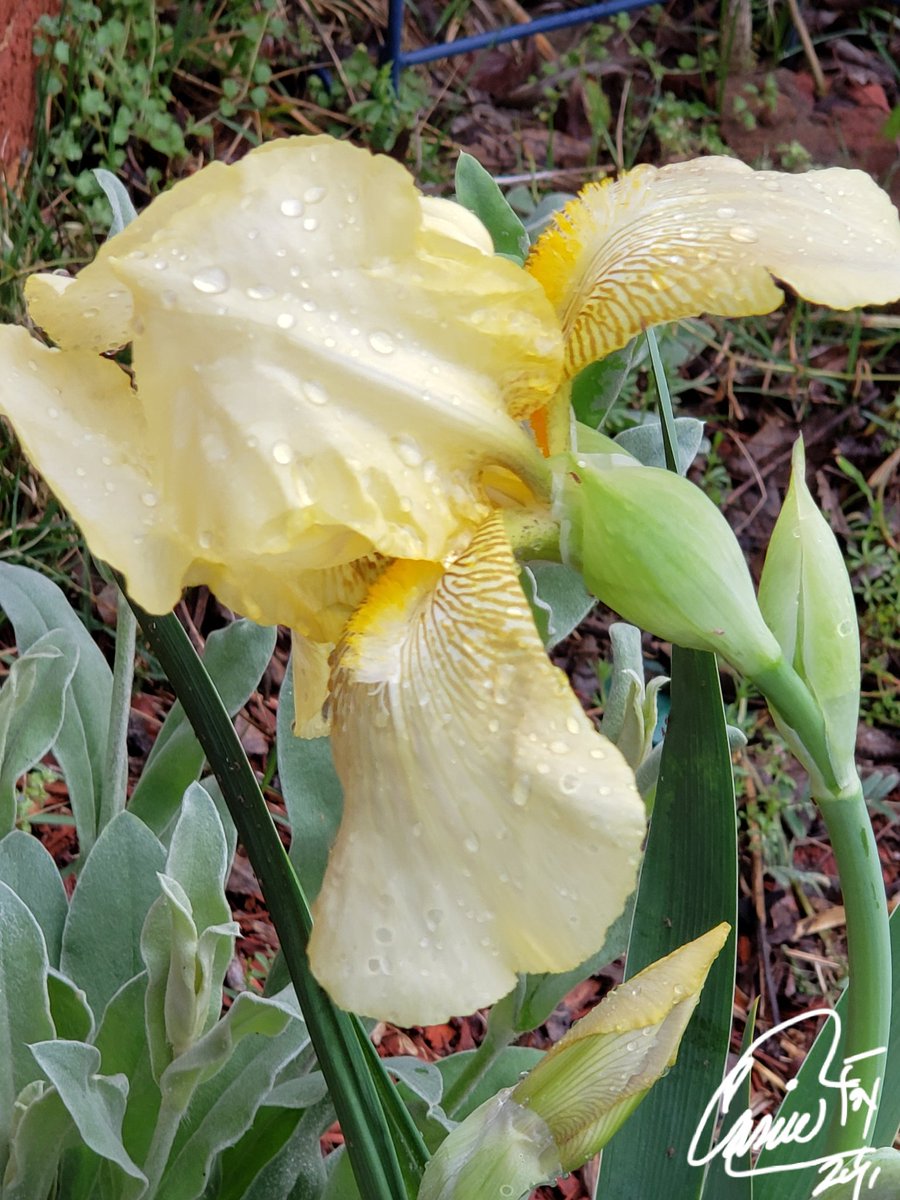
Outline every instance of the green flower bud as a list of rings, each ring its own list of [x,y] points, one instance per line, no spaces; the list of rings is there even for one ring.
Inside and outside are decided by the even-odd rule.
[[[549,1128],[540,1116],[512,1099],[512,1089],[505,1089],[477,1108],[446,1138],[428,1164],[420,1188],[418,1200],[520,1200],[545,1180],[553,1179],[564,1172]]]
[[[856,610],[849,577],[832,529],[814,502],[805,481],[805,458],[802,438],[794,444],[790,485],[771,538],[760,584],[759,601],[765,620],[822,714],[830,766],[840,790],[856,786],[855,749],[859,701],[860,655]],[[783,711],[772,714],[799,758],[815,778],[820,772]]]
[[[896,1200],[900,1193],[900,1151],[888,1147],[876,1149],[860,1150],[855,1159],[845,1158],[839,1169],[835,1163],[833,1177],[829,1167],[822,1170],[823,1178],[834,1179],[822,1194],[829,1200]]]
[[[782,658],[780,647],[762,618],[746,562],[732,530],[714,504],[694,485],[671,471],[614,461],[613,456],[571,455],[559,458],[555,512],[561,526],[563,556],[581,571],[589,588],[624,619],[680,646],[718,653],[751,678],[777,664]]]
[[[581,1165],[607,1143],[658,1078],[675,1062],[680,1041],[697,1001],[711,965],[729,935],[729,925],[722,924],[645,969],[607,995],[594,1010],[576,1024],[522,1081],[483,1104],[447,1137],[426,1169],[418,1200],[520,1200],[535,1187]]]
[[[564,1170],[574,1170],[606,1144],[654,1084],[675,1062],[680,1042],[695,1007],[712,963],[727,939],[731,927],[723,923],[643,970],[607,995],[596,1008],[580,1020],[512,1091],[512,1099],[542,1117],[551,1130]]]

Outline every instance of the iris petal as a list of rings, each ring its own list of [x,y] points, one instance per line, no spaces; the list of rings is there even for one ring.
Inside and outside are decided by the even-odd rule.
[[[424,205],[411,177],[396,163],[327,138],[301,138],[269,143],[229,168],[216,163],[175,186],[108,243],[75,280],[39,275],[27,286],[34,318],[66,352],[105,351],[131,341],[140,441],[124,443],[119,452],[140,461],[154,491],[164,497],[182,553],[177,584],[168,577],[151,587],[139,570],[126,571],[131,592],[146,608],[172,602],[181,586],[206,582],[230,606],[260,622],[283,622],[324,643],[297,581],[303,572],[341,568],[373,555],[438,559],[458,548],[491,510],[484,474],[503,468],[511,478],[541,478],[543,460],[518,419],[554,393],[561,369],[561,336],[541,286],[516,266],[482,252],[478,222],[449,205]],[[91,513],[80,511],[72,474],[82,464],[74,454],[36,459],[52,488],[67,499],[90,541],[100,544]],[[103,538],[112,565],[125,570],[136,528],[129,507],[106,511]],[[58,402],[79,425],[83,387],[69,383],[86,358],[71,358]],[[14,420],[25,441],[39,451],[27,410],[18,409]]]
[[[88,351],[65,352],[45,348],[19,327],[0,327],[0,352],[5,378],[0,409],[12,422],[28,458],[47,479],[61,503],[76,516],[94,553],[124,571],[142,603],[155,611],[165,611],[176,604],[192,551],[179,538],[176,522],[141,453],[146,434],[143,417],[126,373],[117,365]]]
[[[767,313],[780,304],[784,296],[771,277],[784,281],[807,299],[839,309],[894,300],[900,296],[900,220],[887,195],[863,172],[834,168],[795,175],[753,170],[731,158],[712,157],[663,167],[639,166],[616,181],[591,184],[558,214],[555,225],[538,240],[526,267],[542,284],[562,323],[566,342],[566,371],[570,375],[621,347],[645,327],[708,312],[724,316]]]
[[[384,572],[353,619],[335,655],[332,677],[334,758],[345,791],[345,814],[316,906],[310,954],[313,971],[341,1006],[402,1024],[436,1021],[491,1003],[511,989],[518,971],[560,971],[576,966],[598,948],[633,886],[645,817],[630,769],[615,747],[594,730],[560,671],[548,661],[519,585],[515,563],[499,521],[491,517],[452,565],[398,561]]]

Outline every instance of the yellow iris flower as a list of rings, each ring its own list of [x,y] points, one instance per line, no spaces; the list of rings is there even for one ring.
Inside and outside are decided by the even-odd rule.
[[[781,300],[772,272],[809,297],[841,307],[890,299],[899,292],[897,212],[865,175],[832,170],[794,177],[757,173],[725,158],[635,171],[613,185],[588,188],[539,242],[525,271],[492,254],[489,235],[474,217],[449,202],[423,198],[400,165],[322,136],[271,142],[232,166],[212,164],[159,198],[75,278],[37,274],[27,285],[30,315],[59,348],[50,350],[21,328],[0,328],[0,403],[33,463],[79,522],[93,550],[124,573],[133,598],[153,613],[171,609],[184,587],[205,582],[226,604],[260,622],[288,624],[295,632],[298,726],[309,734],[330,728],[346,812],[316,905],[310,957],[314,972],[340,1005],[401,1023],[433,1021],[494,1001],[512,987],[517,971],[565,971],[594,953],[633,887],[644,824],[642,804],[623,756],[589,723],[563,677],[547,660],[521,589],[502,517],[547,508],[548,472],[531,430],[542,427],[544,450],[562,446],[566,378],[654,322],[705,312],[766,312]],[[131,373],[102,355],[131,344]]]

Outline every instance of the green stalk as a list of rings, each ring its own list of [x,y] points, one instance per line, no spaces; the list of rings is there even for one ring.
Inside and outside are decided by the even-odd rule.
[[[336,1008],[311,975],[306,952],[313,921],[307,901],[276,830],[254,774],[220,698],[181,624],[172,614],[157,618],[132,605],[147,641],[163,667],[206,754],[263,891],[299,1001],[345,1140],[350,1162],[363,1200],[415,1200],[427,1156],[423,1142],[377,1056],[362,1049],[364,1034],[358,1019]]]
[[[854,1072],[868,1096],[879,1099],[886,1063],[886,1048],[889,1043],[893,986],[890,935],[885,890],[877,848],[860,783],[852,797],[818,799],[838,869],[845,910],[850,971],[843,1052],[845,1059],[858,1054],[872,1054],[854,1064]],[[863,1104],[857,1112],[849,1110],[844,1125],[836,1114],[829,1131],[828,1151],[834,1153],[871,1145],[876,1118]]]
[[[786,662],[771,671],[757,676],[754,680],[782,721],[787,724],[810,759],[812,793],[820,807],[833,850],[843,896],[846,917],[849,975],[844,1053],[845,1057],[885,1049],[889,1042],[893,983],[890,936],[884,884],[874,836],[858,777],[851,789],[841,789],[833,772],[822,715],[802,680]],[[828,1146],[831,1153],[867,1146],[874,1130],[874,1116],[867,1124],[868,1110],[863,1104],[857,1112],[849,1111],[843,1124],[838,1106],[829,1131]],[[886,1056],[882,1052],[855,1063],[855,1072],[868,1096],[879,1097]]]
[[[108,738],[101,788],[97,828],[98,835],[113,817],[125,809],[128,771],[127,736],[133,681],[137,621],[123,592],[118,588],[117,605],[116,636]]]
[[[788,727],[811,768],[812,792],[822,811],[837,866],[845,906],[850,981],[848,987],[843,1056],[870,1054],[855,1064],[853,1072],[869,1097],[879,1098],[889,1042],[893,985],[890,934],[884,884],[872,827],[858,777],[852,789],[841,789],[832,766],[823,714],[803,680],[787,661],[783,660],[753,674],[753,680],[778,718]],[[849,1106],[844,1123],[840,1105],[836,1105],[828,1137],[828,1152],[835,1153],[870,1145],[876,1118],[863,1104],[856,1113]],[[674,469],[675,439],[671,403],[654,332],[647,330],[648,345],[660,395],[661,420],[668,467]]]
[[[459,1121],[464,1117],[463,1107],[487,1073],[516,1036],[515,1021],[524,991],[524,978],[520,977],[515,989],[495,1005],[490,1012],[484,1039],[477,1049],[468,1055],[464,1067],[454,1081],[445,1088],[442,1104],[447,1115]]]
[[[797,671],[782,657],[778,662],[771,666],[753,673],[752,682],[759,688],[771,709],[795,735],[819,776],[818,780],[813,780],[813,795],[819,801],[824,793],[835,797],[841,792],[831,762],[823,714]]]

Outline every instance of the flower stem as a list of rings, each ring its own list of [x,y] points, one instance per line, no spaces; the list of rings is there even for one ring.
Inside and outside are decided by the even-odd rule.
[[[823,714],[797,671],[782,657],[775,664],[746,673],[761,691],[772,712],[788,728],[781,731],[786,734],[789,730],[791,748],[810,773],[812,792],[815,799],[820,800],[825,796],[838,797],[842,792],[832,765]]]
[[[844,900],[848,945],[849,979],[843,1056],[867,1055],[852,1065],[867,1096],[878,1101],[883,1080],[891,1016],[892,962],[885,888],[873,832],[859,780],[856,775],[851,786],[841,786],[834,774],[821,712],[798,674],[783,659],[776,667],[753,678],[771,706],[798,744],[804,764],[811,772],[811,791],[820,807],[831,842]],[[867,1146],[874,1130],[874,1113],[864,1104],[845,1113],[839,1107],[829,1132],[830,1152]]]
[[[520,978],[516,988],[493,1007],[489,1015],[484,1039],[478,1048],[469,1054],[462,1069],[453,1082],[446,1087],[442,1102],[444,1110],[449,1117],[461,1120],[463,1107],[492,1066],[517,1035],[515,1020],[524,990],[524,978]]]
[[[854,1072],[867,1096],[879,1100],[883,1083],[891,1019],[892,975],[890,934],[884,884],[877,848],[860,783],[852,797],[819,799],[838,870],[845,908],[850,973],[843,1051],[844,1059],[866,1055],[853,1064]],[[830,1130],[829,1149],[831,1153],[869,1146],[874,1132],[876,1113],[863,1104],[855,1112],[850,1104],[844,1120],[837,1115]]]
[[[125,809],[128,776],[127,735],[133,682],[137,621],[123,592],[118,588],[115,650],[108,736],[97,822],[97,835],[120,812]]]
[[[357,1018],[336,1008],[309,972],[307,945],[313,921],[303,890],[279,838],[255,776],[219,696],[182,626],[174,616],[153,617],[132,605],[147,641],[162,665],[209,760],[267,902],[311,1038],[346,1141],[347,1150],[362,1200],[415,1200],[428,1152],[377,1057],[362,1048],[363,1031]]]

